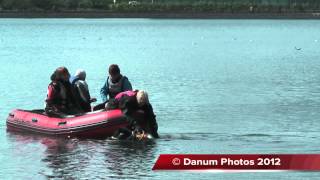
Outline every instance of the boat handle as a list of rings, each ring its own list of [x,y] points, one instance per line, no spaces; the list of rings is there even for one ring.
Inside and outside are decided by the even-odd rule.
[[[32,122],[37,122],[39,121],[35,118],[32,118]]]
[[[10,117],[14,117],[14,114],[13,113],[9,113],[9,115]]]
[[[66,125],[67,122],[65,121],[64,122],[60,122],[58,123],[59,127],[61,125]]]

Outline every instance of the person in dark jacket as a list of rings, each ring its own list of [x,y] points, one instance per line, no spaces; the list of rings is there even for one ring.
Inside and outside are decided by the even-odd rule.
[[[120,108],[126,116],[130,123],[129,127],[125,129],[121,129],[115,136],[117,136],[121,139],[130,137],[131,133],[139,136],[143,133],[149,134],[154,138],[159,138],[158,131],[157,133],[158,127],[155,114],[154,114],[152,106],[149,101],[147,92],[140,90],[134,91],[127,91],[120,93],[112,100],[107,103],[106,109],[108,110]]]
[[[115,98],[115,96],[119,93],[130,90],[132,90],[132,86],[130,82],[126,76],[124,76],[121,74],[119,66],[115,64],[113,64],[109,66],[109,71],[108,69],[109,75],[104,85],[101,89],[100,93],[103,101],[104,102],[94,107],[94,110],[104,109],[105,108],[105,104],[111,99]]]
[[[75,100],[73,91],[71,85],[69,81],[70,75],[68,69],[65,67],[60,67],[55,70],[55,71],[51,76],[51,82],[48,87],[46,102],[45,112],[50,116],[56,116],[60,117],[66,115],[76,114],[81,112],[78,105],[76,100]]]
[[[87,82],[85,81],[86,77],[86,73],[84,70],[80,69],[78,69],[75,74],[71,79],[70,77],[70,83],[71,83],[74,90],[75,96],[76,99],[79,104],[81,109],[85,112],[90,112],[91,110],[91,103],[96,101],[96,99],[95,98],[91,98]]]

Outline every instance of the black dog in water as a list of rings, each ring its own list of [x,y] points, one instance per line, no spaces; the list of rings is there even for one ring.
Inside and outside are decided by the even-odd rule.
[[[145,132],[142,128],[136,127],[131,130],[127,128],[121,128],[111,137],[112,139],[125,140],[133,140],[140,141],[152,139],[154,138],[149,134]]]

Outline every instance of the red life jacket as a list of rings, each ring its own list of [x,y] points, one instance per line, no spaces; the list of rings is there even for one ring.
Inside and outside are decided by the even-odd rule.
[[[117,100],[119,100],[124,96],[130,96],[128,97],[136,96],[137,92],[138,91],[134,91],[130,90],[131,91],[127,91],[119,93],[115,96],[116,101]]]

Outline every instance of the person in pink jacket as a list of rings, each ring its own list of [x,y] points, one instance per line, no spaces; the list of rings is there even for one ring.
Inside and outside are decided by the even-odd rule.
[[[152,105],[150,104],[147,92],[140,90],[136,90],[134,91],[128,91],[122,92],[116,95],[113,101],[110,101],[106,106],[107,110],[120,108],[125,115],[126,115],[130,123],[129,127],[127,128],[133,131],[142,131],[151,135],[155,138],[159,138],[158,131],[157,133],[158,127],[156,119],[156,116],[153,111]],[[137,117],[136,115],[138,111],[142,111],[142,117]]]

